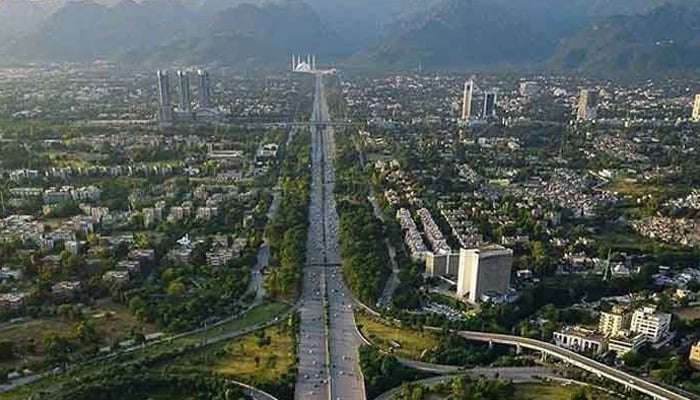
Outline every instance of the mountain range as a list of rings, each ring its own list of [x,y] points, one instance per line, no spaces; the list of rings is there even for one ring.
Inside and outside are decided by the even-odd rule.
[[[474,67],[519,66],[529,65],[557,69],[654,72],[671,69],[695,69],[700,67],[700,0],[299,0],[0,0],[0,59],[6,62],[85,62],[95,60],[111,60],[120,62],[214,64],[283,67],[291,53],[315,53],[328,62],[379,67],[412,68],[420,64],[434,69]]]

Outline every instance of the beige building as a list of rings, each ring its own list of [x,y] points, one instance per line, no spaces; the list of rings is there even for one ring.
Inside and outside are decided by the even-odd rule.
[[[698,341],[692,346],[690,351],[688,360],[691,367],[697,370],[700,370],[700,341]]]
[[[580,93],[578,106],[577,113],[577,121],[589,121],[597,119],[598,97],[598,92],[593,90],[586,89],[582,89]]]
[[[700,94],[696,94],[695,96],[692,114],[692,120],[695,122],[700,122]]]
[[[628,329],[631,322],[631,314],[628,309],[622,306],[616,305],[609,311],[604,311],[600,314],[598,330],[601,334],[608,337],[617,336],[622,331]]]

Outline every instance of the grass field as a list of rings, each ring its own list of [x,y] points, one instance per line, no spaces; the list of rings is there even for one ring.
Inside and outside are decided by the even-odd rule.
[[[48,334],[70,335],[78,322],[57,317],[53,318],[36,319],[14,324],[0,324],[0,337],[14,342],[18,345],[32,345],[34,349],[31,354],[22,354],[26,359],[0,364],[0,366],[9,367],[31,364],[42,360],[44,339]],[[123,306],[108,302],[88,310],[84,314],[85,319],[93,323],[98,334],[102,341],[102,345],[110,345],[127,339],[132,330],[140,331],[145,334],[153,333],[157,330],[153,325],[140,322]]]
[[[239,331],[248,327],[268,321],[280,316],[290,309],[289,305],[281,303],[267,303],[255,308],[242,317],[204,332],[152,345],[140,350],[131,353],[123,360],[133,360],[148,356],[153,356],[179,347],[193,344],[211,338],[219,336],[224,333]],[[0,394],[0,400],[24,400],[37,391],[44,390],[76,377],[67,375],[59,375],[46,378],[34,383],[20,387],[10,392]],[[79,368],[75,375],[80,376],[92,372],[95,366],[93,363]],[[4,337],[5,332],[0,329],[0,337]]]
[[[243,316],[201,333],[196,334],[177,340],[178,344],[199,342],[211,337],[215,337],[227,332],[232,332],[239,331],[248,327],[263,323],[282,315],[290,310],[290,305],[283,303],[266,303],[251,310]]]
[[[362,313],[356,313],[355,316],[357,324],[363,334],[373,343],[383,349],[389,351],[392,349],[391,340],[396,341],[401,347],[394,349],[394,354],[402,357],[419,360],[424,351],[434,348],[437,344],[437,339],[435,335],[406,328],[400,328],[383,323]]]
[[[242,381],[271,382],[276,382],[295,365],[294,342],[285,325],[283,324],[266,328],[261,335],[251,334],[186,355],[175,360],[171,365],[180,366],[227,375]],[[262,338],[268,338],[269,344],[261,342]]]
[[[576,385],[565,385],[543,384],[521,384],[516,386],[516,399],[521,400],[569,400],[573,394],[581,387]],[[599,400],[614,400],[618,398],[591,388],[585,387],[587,398]]]
[[[657,195],[665,192],[664,188],[660,186],[642,183],[621,179],[619,179],[610,183],[605,189],[614,192],[624,195],[635,197],[641,197],[647,194]]]

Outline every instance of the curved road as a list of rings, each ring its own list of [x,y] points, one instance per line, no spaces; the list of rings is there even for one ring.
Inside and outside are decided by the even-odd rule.
[[[411,383],[433,386],[442,383],[447,383],[458,377],[466,375],[483,376],[491,379],[500,378],[498,379],[510,380],[515,383],[519,383],[540,382],[536,377],[550,376],[549,369],[538,367],[513,367],[511,368],[477,368],[469,370],[456,374],[445,375],[418,380]],[[373,400],[390,400],[402,390],[402,385],[383,393]]]
[[[690,400],[689,398],[630,374],[619,370],[572,351],[557,346],[553,344],[523,337],[501,334],[466,331],[459,331],[459,335],[469,340],[508,345],[530,349],[557,358],[570,364],[630,388],[659,400]]]

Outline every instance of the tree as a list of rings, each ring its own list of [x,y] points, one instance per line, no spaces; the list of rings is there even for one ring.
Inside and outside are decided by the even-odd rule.
[[[15,357],[15,345],[13,341],[9,340],[0,340],[0,361],[12,361]]]
[[[570,399],[571,400],[588,400],[588,398],[586,392],[583,388],[579,388],[571,394]]]

